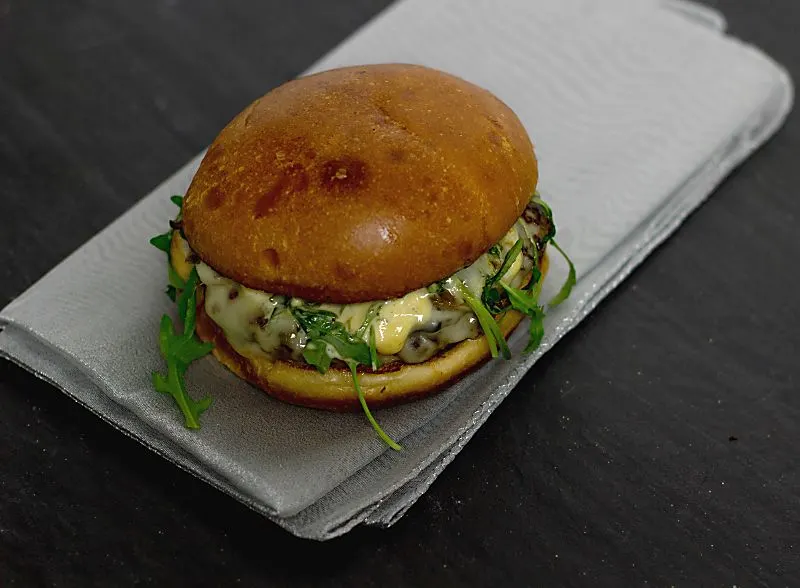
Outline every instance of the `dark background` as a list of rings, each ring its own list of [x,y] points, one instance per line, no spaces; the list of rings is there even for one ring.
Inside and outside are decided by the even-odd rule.
[[[776,137],[737,171],[697,213],[573,333],[542,359],[408,515],[390,530],[361,529],[323,545],[298,539],[140,447],[50,387],[7,362],[0,362],[0,585],[318,585],[455,585],[459,584],[783,586],[798,582],[800,539],[798,304],[800,121],[796,112]],[[0,308],[209,143],[221,126],[256,96],[297,74],[386,5],[387,1],[311,2],[179,0],[0,0]],[[735,35],[761,46],[800,79],[800,8],[795,0],[721,0],[713,4],[724,12]]]

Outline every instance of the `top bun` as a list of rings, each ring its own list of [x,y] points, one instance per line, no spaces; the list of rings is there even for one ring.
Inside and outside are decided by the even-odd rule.
[[[284,83],[250,105],[223,129],[207,151],[186,195],[183,207],[183,231],[194,252],[217,272],[251,288],[321,302],[350,303],[394,298],[447,277],[475,260],[504,235],[523,211],[535,190],[539,173],[531,141],[515,113],[490,92],[449,74],[417,65],[384,64],[335,69]]]

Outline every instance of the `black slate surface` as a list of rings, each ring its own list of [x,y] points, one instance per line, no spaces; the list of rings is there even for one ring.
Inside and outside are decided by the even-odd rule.
[[[409,514],[389,531],[361,529],[324,545],[296,539],[244,507],[156,457],[19,368],[0,361],[0,584],[21,586],[230,585],[629,585],[796,586],[800,572],[800,440],[798,260],[800,116],[793,112],[783,130],[737,172],[579,328],[543,358]],[[384,1],[284,2],[190,0],[0,0],[0,305],[4,305],[207,144],[223,124],[254,97],[298,73],[388,3]],[[800,79],[799,5],[793,0],[719,0],[734,34],[765,49]]]

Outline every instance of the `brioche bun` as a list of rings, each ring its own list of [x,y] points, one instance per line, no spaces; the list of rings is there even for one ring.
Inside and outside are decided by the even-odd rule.
[[[417,65],[385,64],[336,69],[287,82],[251,104],[222,130],[209,148],[187,192],[183,206],[183,231],[193,251],[217,272],[251,288],[321,302],[347,303],[396,298],[450,275],[474,261],[503,236],[522,213],[537,185],[538,171],[532,144],[518,117],[492,93],[454,76]]]

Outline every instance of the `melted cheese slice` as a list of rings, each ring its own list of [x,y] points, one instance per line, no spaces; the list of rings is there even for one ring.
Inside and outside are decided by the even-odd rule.
[[[424,288],[408,294],[402,298],[386,302],[381,308],[376,329],[376,349],[380,355],[393,355],[399,353],[403,347],[409,335],[415,330],[430,322],[433,312],[433,306],[430,300],[430,295]]]

